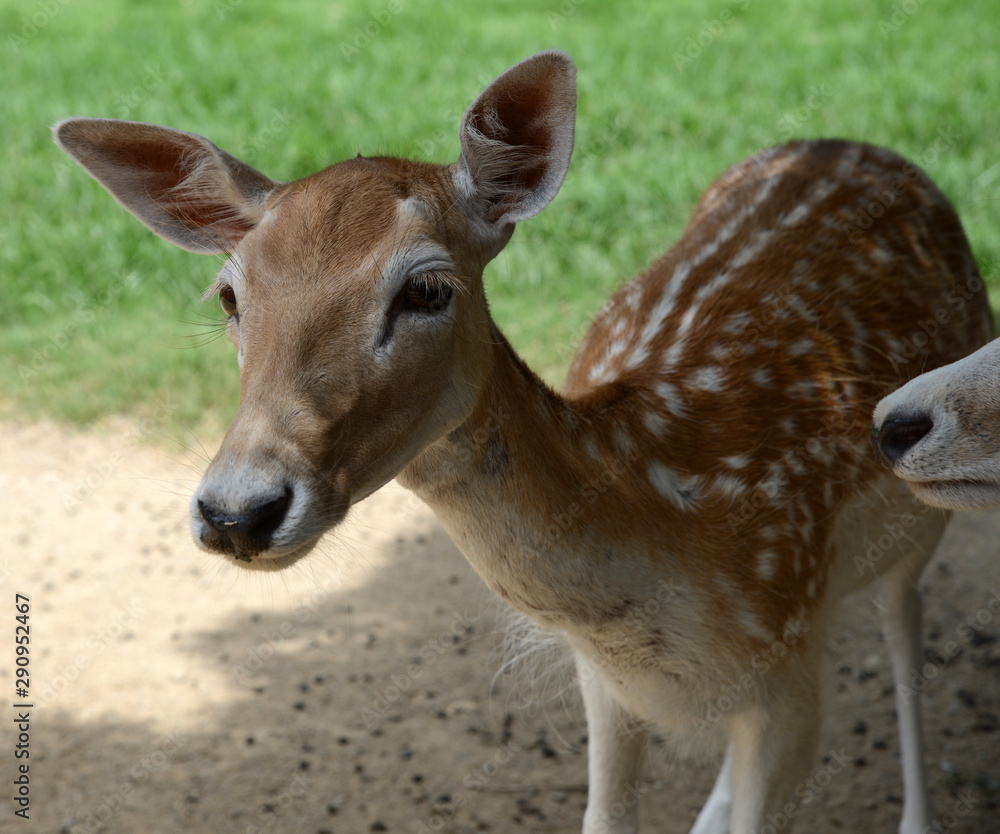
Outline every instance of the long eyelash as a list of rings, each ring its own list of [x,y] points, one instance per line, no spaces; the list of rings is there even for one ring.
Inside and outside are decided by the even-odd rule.
[[[190,342],[174,349],[190,349],[199,348],[211,343],[225,336],[227,322],[205,314],[195,310],[189,310],[190,314],[196,318],[178,319],[179,323],[199,328],[201,332],[182,335],[181,338]]]

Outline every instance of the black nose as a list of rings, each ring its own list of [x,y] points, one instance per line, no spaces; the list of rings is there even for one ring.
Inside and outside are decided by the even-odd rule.
[[[894,465],[914,446],[933,429],[933,422],[927,415],[918,415],[910,417],[895,417],[891,415],[879,426],[872,426],[872,442],[879,457],[889,466]]]
[[[211,499],[201,498],[197,502],[200,513],[208,528],[201,535],[202,544],[241,557],[250,557],[267,549],[270,545],[273,535],[285,519],[293,495],[291,487],[286,486],[282,494],[273,498],[264,497],[241,512],[236,513],[224,512],[212,504]]]

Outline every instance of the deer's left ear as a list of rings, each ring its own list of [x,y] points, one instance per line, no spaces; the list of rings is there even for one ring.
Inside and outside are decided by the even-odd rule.
[[[575,66],[569,56],[557,51],[546,51],[534,55],[509,69],[491,83],[466,111],[460,129],[461,155],[455,170],[455,182],[462,194],[472,200],[483,220],[500,230],[505,226],[535,216],[555,197],[566,175],[573,147],[576,105]]]

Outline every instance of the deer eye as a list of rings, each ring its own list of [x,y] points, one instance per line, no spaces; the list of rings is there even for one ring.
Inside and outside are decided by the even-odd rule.
[[[402,306],[406,309],[434,314],[440,313],[448,306],[453,294],[452,286],[436,277],[433,273],[421,273],[408,279],[401,293]]]
[[[227,317],[231,317],[237,314],[238,309],[237,306],[235,293],[231,286],[225,286],[219,290],[219,297],[221,306]]]

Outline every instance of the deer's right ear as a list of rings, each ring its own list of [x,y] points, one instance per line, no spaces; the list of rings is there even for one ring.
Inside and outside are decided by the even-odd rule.
[[[149,124],[108,119],[72,118],[60,122],[52,128],[55,142],[113,195],[125,208],[158,235],[189,251],[210,254],[229,252],[262,219],[269,194],[279,185],[198,135]]]
[[[573,147],[576,106],[575,67],[569,56],[557,51],[546,51],[534,55],[509,69],[491,83],[466,111],[460,130],[461,154],[453,175],[460,192],[472,201],[482,219],[500,231],[502,227],[536,215],[555,197],[566,175]]]

